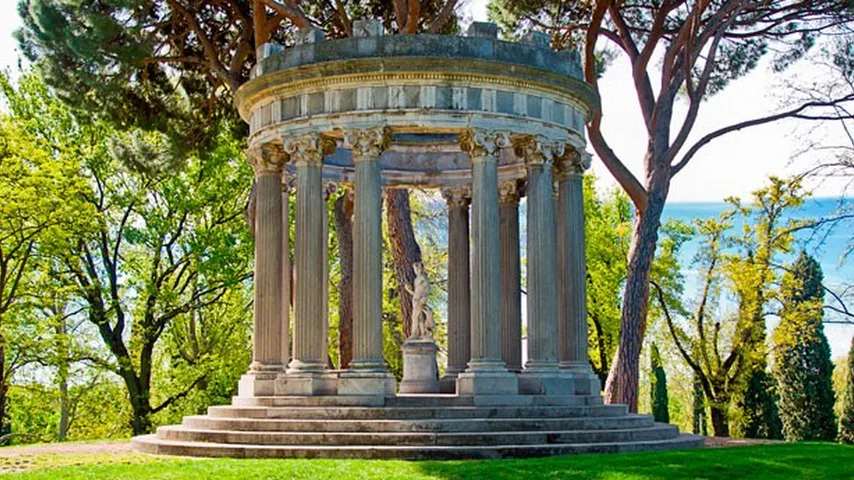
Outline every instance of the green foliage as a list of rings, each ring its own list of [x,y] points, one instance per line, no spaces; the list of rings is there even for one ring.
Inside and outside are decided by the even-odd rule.
[[[654,342],[651,347],[651,353],[650,357],[651,365],[651,396],[652,414],[656,422],[670,423],[667,382],[666,374],[659,351]]]
[[[790,441],[811,440],[835,440],[837,433],[837,425],[834,409],[835,398],[832,386],[833,365],[830,356],[830,348],[823,330],[822,321],[823,290],[821,286],[823,276],[819,265],[814,258],[803,251],[784,277],[782,297],[784,305],[780,324],[774,332],[775,350],[774,374],[779,386],[780,401],[779,405],[785,438]]]
[[[746,388],[738,397],[735,403],[735,412],[731,414],[733,418],[733,432],[736,437],[750,438],[783,439],[782,425],[777,404],[779,399],[776,393],[776,383],[774,377],[765,370],[752,370],[746,381]]]
[[[658,295],[658,306],[667,306],[664,316],[680,354],[694,372],[710,408],[715,435],[729,436],[731,422],[734,434],[742,436],[752,435],[774,438],[779,436],[773,382],[767,378],[767,358],[765,316],[769,302],[779,296],[776,287],[778,276],[773,269],[778,257],[790,251],[794,231],[808,224],[805,220],[784,220],[784,215],[802,204],[805,194],[798,179],[787,180],[771,177],[768,186],[754,192],[752,202],[745,204],[738,199],[727,199],[732,207],[715,218],[695,221],[695,231],[700,237],[701,244],[694,261],[701,274],[700,293],[691,310],[686,309],[679,298],[668,298],[665,291]],[[729,311],[722,299],[731,294],[737,302],[737,311]]]
[[[841,395],[842,399],[842,404],[841,413],[839,417],[839,426],[838,441],[842,443],[854,444],[854,337],[852,337],[852,341],[847,360],[847,368],[846,375],[844,379],[843,390]]]
[[[628,198],[622,191],[615,189],[601,195],[595,188],[596,177],[586,174],[584,181],[584,197],[587,274],[587,303],[589,330],[589,353],[591,365],[603,382],[609,371],[619,338],[620,310],[620,301],[627,272],[627,258],[632,228],[632,207]],[[688,238],[686,231],[682,226],[672,223],[667,225],[660,241],[651,276],[656,283],[662,286],[668,298],[678,296],[684,280],[677,258],[679,249]]]

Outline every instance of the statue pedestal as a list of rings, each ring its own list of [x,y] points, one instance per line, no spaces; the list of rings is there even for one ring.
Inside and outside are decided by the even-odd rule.
[[[399,386],[399,393],[439,393],[438,367],[436,358],[438,347],[433,339],[428,337],[419,337],[407,340],[402,346],[404,371],[402,380]]]

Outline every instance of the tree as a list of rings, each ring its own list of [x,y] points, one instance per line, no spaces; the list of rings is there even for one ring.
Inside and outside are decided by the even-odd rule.
[[[777,386],[773,376],[766,369],[757,369],[750,372],[743,392],[739,393],[735,402],[739,417],[733,421],[735,436],[746,438],[782,439],[782,425],[777,404],[779,399],[776,393]]]
[[[816,260],[802,251],[784,278],[783,295],[784,305],[780,324],[774,332],[775,346],[775,359],[774,372],[779,385],[780,401],[780,410],[785,438],[790,441],[813,440],[835,440],[837,433],[837,424],[834,409],[835,397],[832,385],[833,366],[830,356],[830,348],[822,327],[824,289],[822,285],[823,277],[820,266]]]
[[[40,288],[33,273],[42,257],[51,250],[51,245],[58,243],[68,230],[79,228],[77,224],[91,211],[77,201],[86,184],[79,180],[77,158],[57,153],[51,145],[40,140],[26,123],[13,116],[0,113],[0,196],[3,200],[0,204],[0,436],[5,429],[7,394],[12,377],[22,367],[38,358],[41,334],[33,331],[34,326],[29,322],[34,314],[26,298],[38,293]],[[5,101],[13,102],[17,94],[5,76],[0,76],[0,86]],[[30,82],[21,89],[35,89]]]
[[[752,204],[746,205],[736,198],[728,199],[731,207],[716,218],[695,221],[696,231],[702,242],[694,261],[701,274],[700,294],[693,312],[689,313],[678,299],[668,298],[654,281],[657,297],[671,335],[683,360],[689,365],[702,388],[710,409],[714,436],[730,436],[730,412],[733,400],[742,399],[753,372],[764,372],[766,363],[765,322],[769,301],[776,296],[773,286],[776,279],[773,267],[778,256],[789,251],[793,232],[812,224],[806,220],[784,220],[784,214],[802,204],[804,193],[799,179],[783,180],[772,176],[768,186],[754,192]],[[772,395],[764,384],[758,387],[754,383],[754,391],[746,398],[757,399],[758,407],[750,407],[755,418],[752,422],[756,432],[765,432],[772,438],[775,434],[775,415],[772,408],[767,408],[767,395]],[[721,298],[728,291],[737,301],[735,312],[728,312],[721,304]],[[740,231],[733,229],[738,222],[742,225]]]
[[[851,347],[848,354],[847,363],[848,368],[846,374],[843,395],[842,411],[839,422],[839,432],[838,441],[841,443],[854,444],[854,372],[854,342],[854,337],[852,337]]]
[[[544,29],[551,34],[554,46],[561,48],[583,46],[584,79],[596,88],[603,64],[600,49],[604,43],[628,57],[632,67],[624,85],[635,90],[648,139],[645,150],[637,153],[644,159],[642,175],[636,177],[611,147],[601,127],[602,112],[597,112],[587,126],[590,142],[597,154],[631,199],[636,209],[623,299],[619,347],[605,387],[606,401],[626,404],[636,411],[639,379],[639,360],[646,324],[649,301],[649,281],[659,233],[660,220],[673,177],[685,168],[703,146],[731,132],[787,118],[825,119],[816,110],[854,102],[854,91],[827,101],[809,101],[782,112],[734,124],[706,134],[691,146],[688,142],[704,100],[725,88],[729,82],[750,72],[767,52],[775,51],[774,68],[780,70],[800,58],[813,46],[820,35],[841,30],[854,14],[845,1],[796,0],[701,2],[687,0],[623,2],[612,0],[585,3],[554,0],[530,1],[493,0],[495,11],[500,11],[515,32],[532,27]],[[684,99],[688,106],[681,120],[675,116],[677,103]]]
[[[670,423],[667,386],[667,378],[657,346],[653,343],[650,350],[651,372],[651,396],[652,414],[656,422]]]
[[[137,131],[120,132],[103,123],[64,106],[43,86],[8,96],[12,115],[23,120],[40,141],[52,146],[57,152],[75,156],[81,161],[80,171],[73,177],[84,181],[85,188],[73,198],[85,206],[80,212],[91,212],[89,229],[75,229],[53,249],[52,260],[63,267],[60,274],[73,285],[75,300],[85,307],[86,316],[108,353],[89,360],[122,378],[133,410],[132,428],[135,434],[151,429],[151,415],[163,410],[204,382],[208,372],[201,371],[189,382],[161,392],[162,401],[152,394],[152,374],[159,364],[155,363],[155,348],[162,336],[174,323],[213,308],[250,277],[251,242],[241,217],[251,176],[249,166],[235,160],[240,155],[239,142],[232,138],[226,125],[222,127],[215,148],[201,155],[176,157],[162,134]]]

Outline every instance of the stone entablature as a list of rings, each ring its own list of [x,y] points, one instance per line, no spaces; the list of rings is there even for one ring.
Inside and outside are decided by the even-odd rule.
[[[461,135],[470,130],[504,131],[513,136],[533,136],[568,145],[570,149],[584,150],[584,125],[598,107],[598,95],[582,80],[577,53],[551,51],[543,35],[530,35],[521,44],[494,39],[494,28],[487,24],[475,24],[467,37],[435,35],[381,35],[381,29],[368,27],[363,35],[348,39],[324,40],[321,35],[308,35],[297,45],[284,49],[268,45],[258,51],[263,60],[254,69],[253,78],[237,91],[236,102],[241,115],[250,125],[250,146],[272,144],[307,133],[319,134],[337,144],[334,152],[324,158],[322,175],[326,180],[353,183],[355,169],[345,132],[384,127],[390,141],[380,156],[382,185],[430,187],[471,183],[471,157],[460,148]],[[524,162],[511,147],[498,151],[499,180],[523,179],[526,175]]]

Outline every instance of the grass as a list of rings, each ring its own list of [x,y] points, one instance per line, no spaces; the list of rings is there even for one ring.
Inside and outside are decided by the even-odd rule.
[[[6,474],[1,478],[30,479],[192,479],[209,480],[221,478],[258,479],[419,479],[512,479],[516,480],[553,479],[639,480],[690,479],[831,479],[835,480],[854,479],[854,446],[814,443],[627,454],[567,456],[518,460],[423,462],[351,460],[274,460],[186,459],[148,456],[137,454],[33,455],[23,472]],[[8,459],[0,459],[0,467],[6,466]]]

